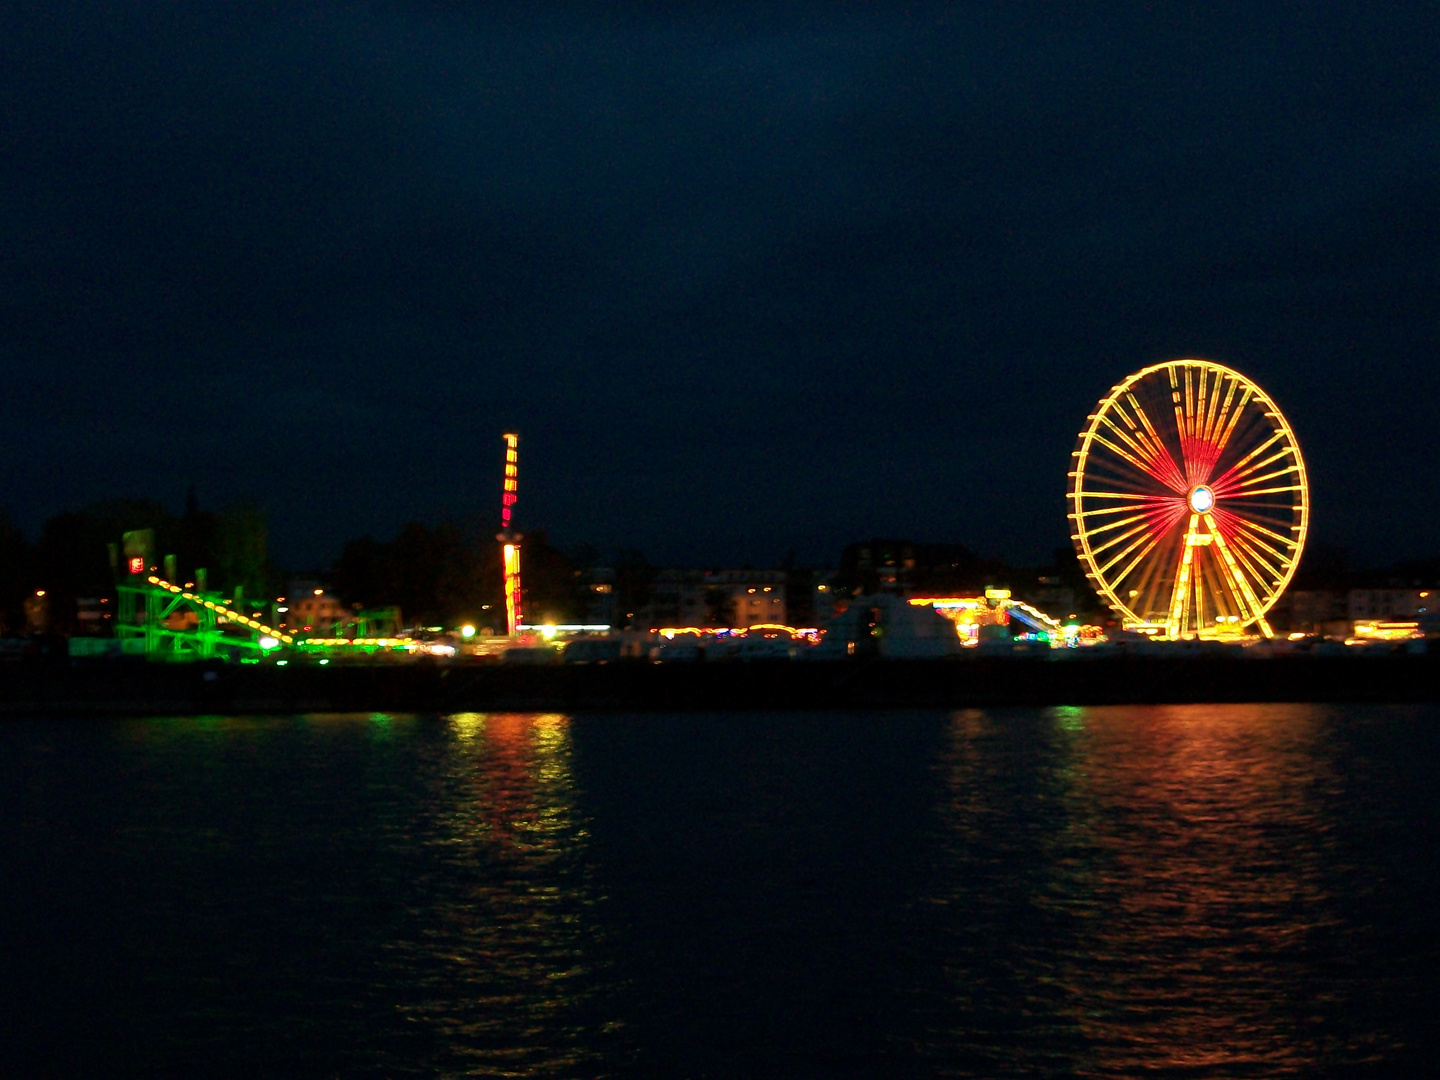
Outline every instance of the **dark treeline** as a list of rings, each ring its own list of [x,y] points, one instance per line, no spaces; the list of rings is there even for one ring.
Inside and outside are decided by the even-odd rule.
[[[112,562],[112,544],[118,557],[124,558],[118,548],[126,532],[149,529],[155,536],[153,565],[160,567],[164,555],[175,555],[178,577],[192,582],[203,567],[211,587],[232,595],[241,594],[253,598],[268,596],[278,576],[267,555],[267,533],[264,514],[251,503],[236,503],[216,512],[199,509],[192,491],[182,515],[176,516],[161,503],[145,499],[114,499],[55,515],[45,522],[38,540],[32,545],[8,519],[0,518],[0,632],[12,636],[27,629],[25,601],[43,589],[46,601],[45,629],[61,633],[75,632],[77,602],[83,598],[113,597],[120,568]]]
[[[414,522],[405,525],[392,540],[383,541],[367,536],[346,543],[330,577],[336,593],[345,604],[364,609],[397,606],[406,624],[452,626],[466,622],[495,631],[504,631],[503,578],[500,546],[480,529],[467,529],[451,521],[432,526]],[[583,546],[566,552],[553,545],[544,529],[525,532],[521,551],[525,620],[531,624],[581,622],[587,620],[587,584],[598,569],[599,557],[594,548]],[[615,590],[618,616],[622,624],[648,600],[649,586],[656,572],[639,551],[621,550],[605,576]]]
[[[916,595],[974,595],[988,587],[1013,587],[1024,585],[1030,572],[1010,566],[1000,559],[982,557],[963,545],[918,543],[906,540],[879,538],[850,544],[842,550],[839,569],[832,582],[836,590],[846,594],[873,594],[897,587]],[[1057,554],[1057,561],[1064,560],[1078,569],[1078,562],[1068,550]]]
[[[217,511],[201,510],[192,491],[178,517],[157,500],[111,499],[48,518],[33,544],[9,518],[0,513],[0,638],[41,630],[63,634],[104,630],[98,625],[81,626],[77,615],[83,599],[114,598],[117,583],[125,577],[121,541],[126,532],[148,529],[155,535],[151,564],[163,574],[165,557],[173,555],[179,583],[196,582],[203,568],[208,587],[231,598],[241,594],[253,601],[285,595],[292,576],[269,559],[265,514],[251,503],[239,502]],[[456,625],[463,621],[502,630],[504,623],[500,551],[492,536],[448,521],[433,525],[408,523],[389,541],[366,536],[347,542],[333,569],[318,574],[344,603],[361,608],[398,607],[407,625]],[[574,622],[585,616],[584,579],[598,561],[593,549],[581,548],[567,555],[552,544],[543,530],[531,530],[523,538],[523,569],[527,621]],[[655,572],[637,552],[621,552],[616,570],[617,592],[636,610]],[[26,608],[43,591],[43,619]]]
[[[499,545],[450,521],[432,527],[414,521],[404,526],[393,540],[381,541],[368,536],[347,542],[333,570],[333,588],[343,602],[359,608],[398,607],[406,624],[453,626],[465,621],[491,630],[504,630],[503,579]],[[522,578],[527,622],[576,622],[584,615],[583,554],[570,557],[551,544],[544,530],[525,533],[522,549]]]

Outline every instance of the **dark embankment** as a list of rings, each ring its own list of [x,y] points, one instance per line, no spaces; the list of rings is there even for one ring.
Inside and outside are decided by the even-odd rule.
[[[1440,655],[1289,657],[1261,660],[1214,657],[1117,657],[1094,659],[964,659],[944,661],[758,662],[659,664],[640,662],[559,666],[457,665],[234,665],[40,661],[0,664],[0,713],[7,715],[239,714],[341,711],[648,710],[1016,706],[1215,702],[1427,701],[1440,699]]]

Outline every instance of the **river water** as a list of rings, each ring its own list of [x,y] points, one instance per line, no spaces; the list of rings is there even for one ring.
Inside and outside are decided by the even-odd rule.
[[[0,726],[0,1074],[82,1076],[495,1077],[1398,1076],[1425,1069],[1439,1048],[1440,707],[1233,705],[887,713],[493,714],[7,721]]]

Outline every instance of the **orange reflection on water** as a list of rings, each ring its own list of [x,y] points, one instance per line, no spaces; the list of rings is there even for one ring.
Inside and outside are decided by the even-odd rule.
[[[1314,841],[1327,827],[1318,757],[1304,745],[1316,735],[1312,709],[1191,706],[1149,709],[1104,718],[1093,738],[1077,740],[1071,808],[1086,824],[1092,848],[1090,883],[1098,914],[1066,977],[1075,995],[1073,1015],[1092,1050],[1095,1071],[1110,1074],[1160,1066],[1214,1069],[1299,1068],[1313,1059],[1315,1048],[1295,1017],[1304,1004],[1288,1000],[1291,983],[1284,969],[1305,955],[1305,940],[1328,922],[1326,868]]]
[[[587,1070],[597,1047],[595,932],[589,912],[595,901],[589,890],[585,848],[588,833],[575,814],[568,716],[551,714],[461,713],[448,718],[452,737],[430,778],[426,804],[433,814],[414,840],[429,849],[433,865],[425,885],[432,902],[416,914],[415,938],[395,943],[395,960],[405,972],[394,983],[421,987],[425,996],[404,1006],[405,1014],[442,1043],[441,1061],[466,1075],[547,1076]]]
[[[1234,1075],[1304,1072],[1332,1056],[1335,1027],[1324,1020],[1345,1007],[1317,965],[1316,937],[1358,933],[1342,925],[1331,883],[1341,860],[1328,810],[1337,782],[1322,746],[1322,708],[1264,705],[1056,710],[1024,739],[998,730],[996,717],[982,713],[956,714],[948,759],[950,803],[944,812],[960,865],[985,895],[955,895],[1012,941],[1011,955],[997,958],[968,940],[958,963],[964,976],[978,973],[1024,1027],[1075,1051],[1068,1067],[1076,1075],[1132,1076],[1144,1073]],[[1385,1036],[1374,1032],[1374,1047],[1345,1046],[1350,1061],[1383,1057]],[[956,988],[956,1004],[982,1012],[987,1003],[972,989]]]

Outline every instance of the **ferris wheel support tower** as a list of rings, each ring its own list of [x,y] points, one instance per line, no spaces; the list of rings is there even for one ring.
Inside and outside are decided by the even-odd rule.
[[[523,622],[520,564],[520,547],[523,536],[512,529],[512,516],[518,493],[518,433],[505,433],[502,437],[506,445],[501,514],[501,530],[495,538],[502,546],[502,558],[507,634],[513,636]]]

